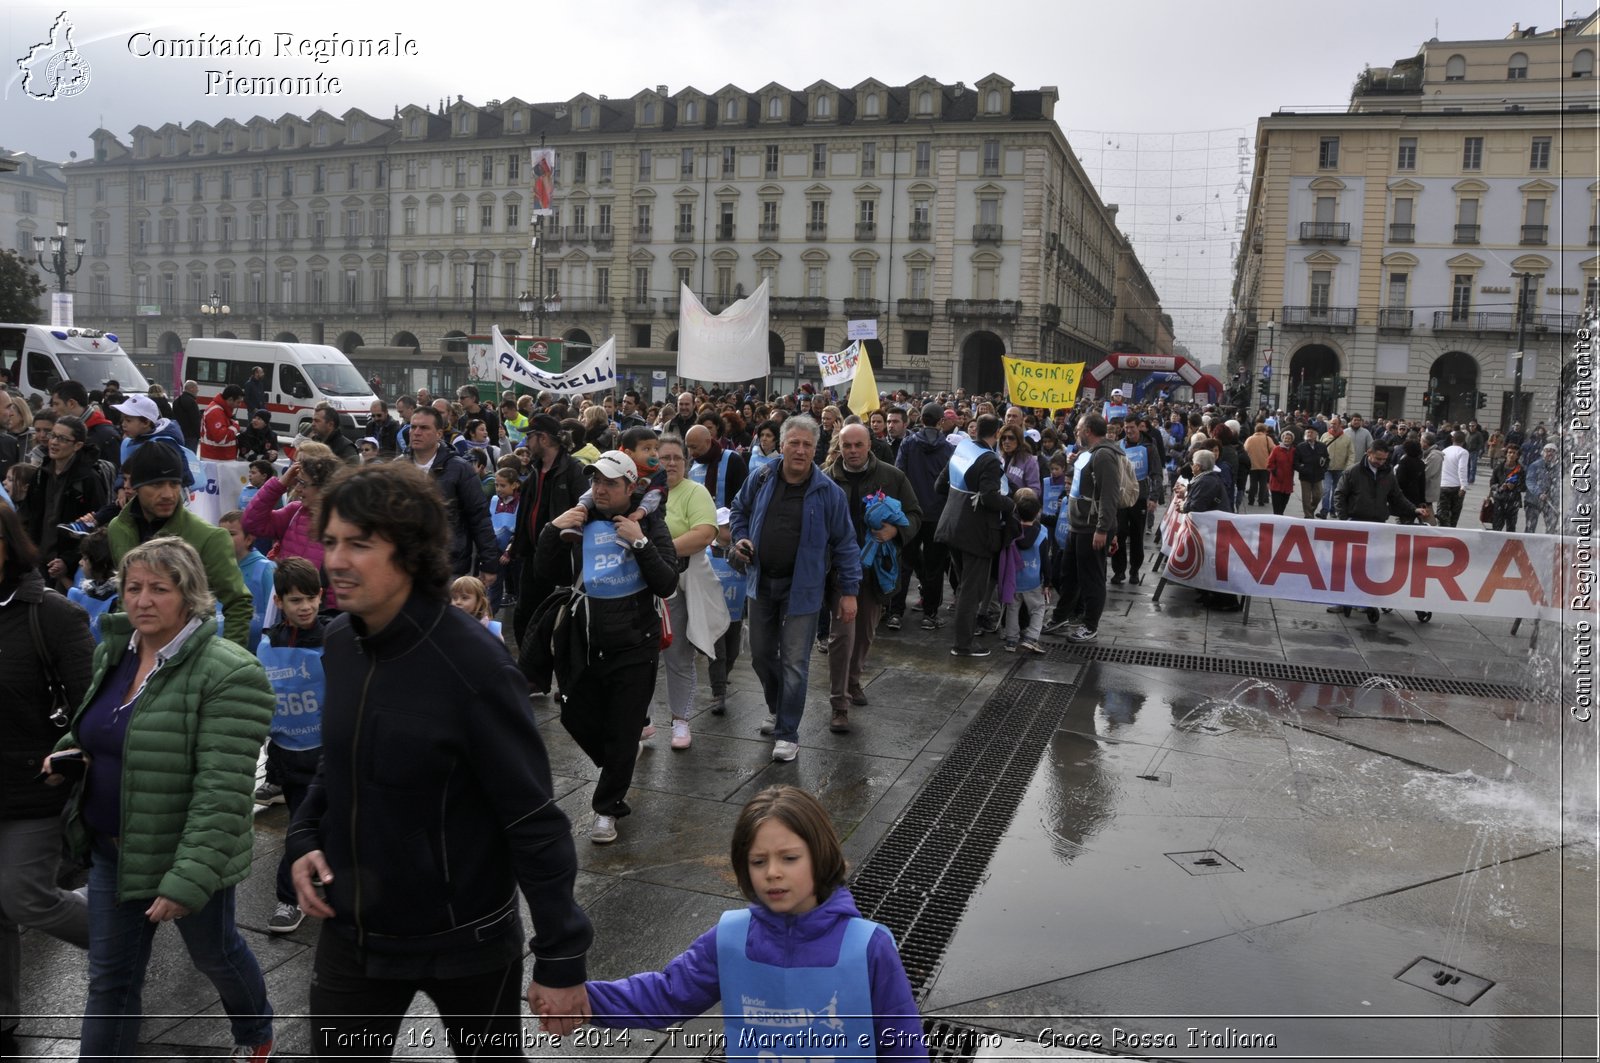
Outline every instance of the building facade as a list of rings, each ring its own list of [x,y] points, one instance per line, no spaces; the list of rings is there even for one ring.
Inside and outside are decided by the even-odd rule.
[[[1254,176],[1226,331],[1231,371],[1271,406],[1453,421],[1476,419],[1491,427],[1551,420],[1566,356],[1582,311],[1597,301],[1597,83],[1594,78],[1597,15],[1544,32],[1516,27],[1502,41],[1426,42],[1416,56],[1362,73],[1343,113],[1276,113],[1258,122]],[[1519,334],[1522,338],[1521,389],[1515,380]]]
[[[0,149],[0,241],[39,270],[34,236],[53,237],[58,223],[67,220],[66,199],[67,185],[59,165],[25,152],[10,152]],[[48,320],[48,294],[41,297],[41,320]],[[40,270],[42,279],[53,289],[56,278]]]
[[[678,293],[684,283],[714,310],[769,282],[773,379],[792,377],[799,353],[844,347],[847,321],[876,319],[879,339],[869,344],[881,385],[1003,387],[999,355],[1093,362],[1110,349],[1116,329],[1114,288],[1125,243],[1054,120],[1056,89],[1021,90],[994,74],[969,86],[922,79],[894,87],[870,79],[851,87],[647,90],[623,101],[584,95],[559,103],[441,101],[380,118],[358,111],[133,129],[129,144],[99,129],[93,159],[66,167],[73,230],[90,237],[90,256],[77,283],[79,321],[115,328],[138,358],[165,359],[202,331],[333,344],[353,354],[371,348],[416,365],[414,383],[436,385],[461,368],[465,339],[490,327],[595,344],[614,334],[624,374],[675,365]],[[555,217],[531,219],[530,150],[543,146],[556,151]],[[232,313],[216,320],[199,313],[213,291]]]

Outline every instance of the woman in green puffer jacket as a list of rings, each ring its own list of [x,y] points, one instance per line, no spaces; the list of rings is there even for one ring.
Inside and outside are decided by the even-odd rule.
[[[162,922],[174,921],[197,968],[215,984],[233,1029],[236,1058],[266,1059],[272,1045],[272,1015],[258,963],[235,927],[235,886],[250,870],[255,766],[276,703],[263,669],[253,655],[216,635],[215,607],[199,554],[183,540],[168,535],[136,547],[124,557],[120,572],[124,613],[105,616],[89,694],[46,766],[54,783],[61,780],[62,753],[81,749],[87,762],[84,788],[68,827],[69,840],[92,859],[89,887],[90,987],[82,1025],[81,1059],[136,1057],[142,986],[155,932]]]

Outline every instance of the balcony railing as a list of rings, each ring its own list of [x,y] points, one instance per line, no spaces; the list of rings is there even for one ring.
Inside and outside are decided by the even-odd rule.
[[[1346,243],[1350,237],[1350,222],[1329,222],[1311,221],[1300,223],[1300,240],[1306,242],[1323,242]]]
[[[825,240],[827,235],[827,225],[824,221],[823,223],[808,223],[806,227],[806,239],[814,241]]]
[[[614,241],[614,231],[612,226],[595,226],[590,229],[590,238],[597,247],[604,248],[610,248]]]
[[[1588,230],[1588,246],[1600,246],[1600,225],[1591,225]]]
[[[911,319],[920,318],[932,318],[935,308],[933,299],[913,298],[902,298],[897,300],[897,313],[899,317]]]
[[[932,239],[932,227],[931,222],[919,222],[913,221],[908,224],[908,241],[927,241]]]
[[[844,313],[848,319],[855,320],[874,319],[880,314],[880,301],[875,298],[848,298],[843,301]]]
[[[644,317],[653,316],[656,311],[656,299],[648,298],[634,298],[629,300],[624,310],[629,317]]]
[[[828,312],[828,299],[821,297],[775,297],[770,300],[769,309],[772,314],[780,316],[826,316]]]
[[[855,237],[857,241],[864,242],[868,242],[875,241],[877,227],[875,222],[857,222],[855,228]]]
[[[361,237],[358,235],[350,235],[348,234],[343,237],[343,245],[345,249],[358,249],[361,244]]]
[[[1061,323],[1061,308],[1055,304],[1046,304],[1040,307],[1040,324],[1042,328],[1056,328]]]
[[[267,243],[265,238],[259,237],[252,237],[248,239],[248,250],[253,251],[265,251]]]
[[[177,246],[176,241],[171,241],[163,240],[160,245],[161,253],[167,255],[171,255],[176,253]]]
[[[675,318],[678,316],[680,304],[680,298],[676,296],[671,297],[663,297],[662,302],[662,312],[667,316]]]
[[[1548,225],[1522,225],[1521,230],[1521,245],[1546,245],[1548,241]]]
[[[1003,225],[980,223],[973,226],[972,235],[972,243],[979,243],[1000,244],[1003,239]]]
[[[1395,243],[1413,243],[1415,238],[1415,223],[1391,223],[1389,230],[1390,242]]]
[[[298,238],[291,236],[280,236],[277,241],[278,249],[283,250],[294,250]]]
[[[1279,319],[1281,327],[1288,328],[1352,329],[1355,325],[1356,307],[1286,306],[1281,308]]]
[[[689,225],[679,225],[674,228],[674,238],[676,242],[685,243],[692,243],[695,238],[695,232],[693,224]]]
[[[585,225],[570,225],[565,227],[564,238],[569,243],[587,243],[589,238],[589,227]]]
[[[758,226],[758,239],[762,241],[770,241],[779,239],[781,226],[777,223],[760,223]]]
[[[1515,334],[1518,328],[1517,314],[1513,312],[1475,312],[1455,310],[1435,311],[1432,328],[1437,331],[1489,332]],[[1580,318],[1578,314],[1548,313],[1534,313],[1527,316],[1526,331],[1535,335],[1549,332],[1568,333],[1577,329]]]
[[[735,240],[735,223],[729,222],[721,222],[716,225],[715,239],[719,242],[728,242]]]
[[[107,245],[102,243],[92,244],[92,257],[99,258],[104,258],[107,254]]]
[[[319,234],[310,237],[310,245],[312,249],[324,249],[326,242],[326,236]]]
[[[1413,326],[1413,310],[1405,308],[1381,308],[1378,312],[1378,326],[1380,330],[1401,331],[1409,331]]]
[[[651,226],[647,225],[635,225],[633,232],[633,240],[635,244],[646,244],[652,242],[653,236],[653,231]]]
[[[1002,322],[1015,322],[1019,316],[1021,305],[1019,301],[991,299],[950,299],[945,301],[947,315],[956,319],[978,319]]]
[[[370,246],[375,249],[383,249],[387,247],[388,241],[388,233],[373,234],[370,238]]]
[[[1480,226],[1476,224],[1456,224],[1454,228],[1454,236],[1453,243],[1458,244],[1479,244],[1479,236]]]

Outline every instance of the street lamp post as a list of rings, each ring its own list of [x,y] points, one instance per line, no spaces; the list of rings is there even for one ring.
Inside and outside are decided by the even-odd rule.
[[[1276,325],[1275,316],[1270,318],[1267,326],[1268,340],[1264,353],[1263,380],[1266,386],[1263,390],[1269,407],[1276,408],[1272,400],[1272,365],[1275,354],[1274,338]]]
[[[207,300],[201,304],[200,309],[202,320],[206,317],[215,317],[218,321],[219,330],[221,318],[231,314],[231,307],[221,302],[217,292],[213,290]],[[203,325],[200,325],[200,333],[203,337]]]
[[[1517,349],[1514,355],[1514,370],[1511,419],[1513,423],[1521,421],[1521,401],[1527,319],[1529,308],[1529,290],[1534,274],[1523,272],[1520,276],[1520,285],[1517,304],[1517,316],[1518,326]]]
[[[68,222],[58,221],[56,225],[57,233],[48,239],[52,260],[47,264],[44,254],[47,242],[46,237],[36,235],[33,239],[40,267],[57,277],[59,292],[68,292],[67,279],[76,273],[80,267],[87,241],[82,237],[72,239],[74,260],[70,269],[67,265],[68,253],[66,249],[68,228]]]

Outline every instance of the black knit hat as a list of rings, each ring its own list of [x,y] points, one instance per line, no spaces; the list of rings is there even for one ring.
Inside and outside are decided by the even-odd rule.
[[[136,489],[146,485],[168,481],[182,482],[185,471],[185,463],[174,447],[159,441],[150,441],[138,447],[124,464],[124,475],[130,487]]]

